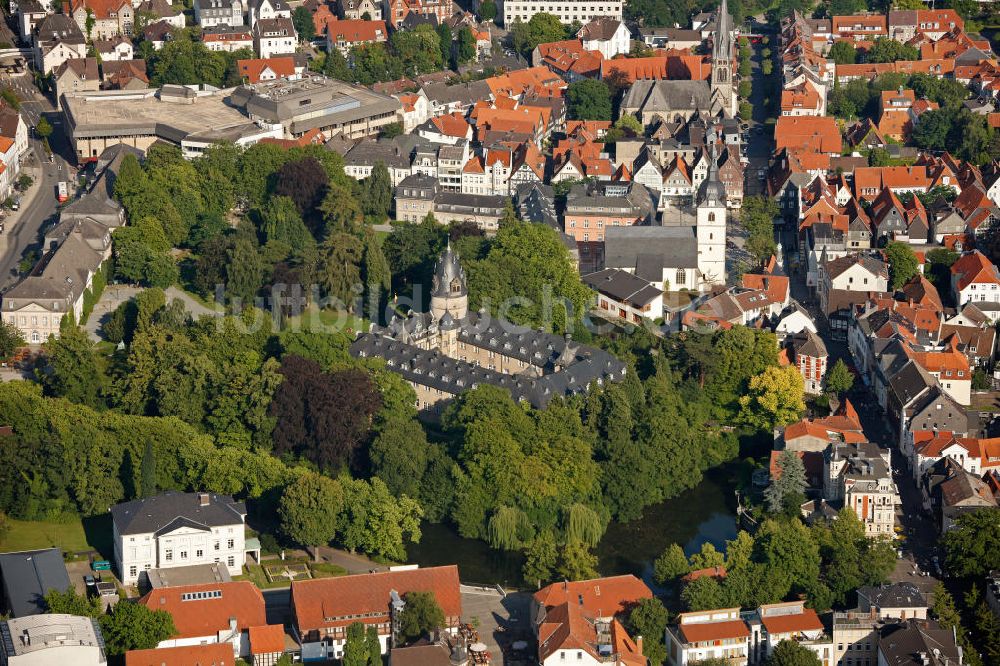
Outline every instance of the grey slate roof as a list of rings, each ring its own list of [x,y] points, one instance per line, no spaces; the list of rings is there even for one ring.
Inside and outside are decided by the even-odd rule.
[[[466,106],[470,106],[481,100],[492,99],[491,90],[485,80],[481,80],[462,84],[450,85],[443,83],[432,83],[421,87],[430,102],[437,105],[453,104],[457,103]]]
[[[656,288],[643,279],[620,269],[603,269],[603,270],[583,276],[582,281],[596,291],[611,297],[618,302],[630,304],[640,308],[653,302],[657,297],[662,296],[662,291]]]
[[[960,663],[960,651],[955,642],[952,630],[939,628],[936,622],[928,620],[916,620],[910,619],[904,623],[880,628],[878,644],[879,663],[885,663],[889,666],[941,666]]]
[[[43,597],[50,590],[65,591],[71,587],[65,566],[61,549],[52,548],[42,550],[0,553],[0,576],[3,580],[3,589],[5,601],[10,607],[6,609],[14,618],[44,613],[46,609]]]
[[[802,355],[817,358],[824,358],[828,356],[827,350],[821,338],[809,329],[805,329],[792,337],[791,343],[796,355]]]
[[[643,112],[659,112],[669,115],[670,112],[680,111],[709,110],[711,106],[711,93],[709,83],[705,81],[675,80],[639,80],[632,85],[626,94],[621,105],[623,109],[637,109]]]
[[[900,608],[927,607],[927,601],[925,597],[916,586],[910,583],[896,583],[882,586],[864,586],[857,589],[859,601],[863,598],[873,607],[885,609],[890,608]]]
[[[245,503],[235,501],[231,496],[207,493],[209,500],[207,506],[200,506],[199,493],[182,493],[171,491],[153,497],[115,504],[111,509],[112,516],[120,535],[135,534],[158,533],[172,530],[181,525],[187,525],[203,529],[214,527],[241,524],[246,513]]]
[[[544,407],[552,397],[584,392],[592,382],[617,381],[624,377],[627,366],[612,355],[598,348],[583,346],[559,336],[516,325],[490,316],[485,313],[471,313],[458,322],[458,340],[482,349],[487,349],[541,368],[547,373],[540,377],[504,374],[444,355],[440,351],[422,349],[410,341],[436,332],[439,328],[428,312],[404,318],[395,318],[385,327],[373,326],[369,333],[361,335],[352,345],[350,351],[353,356],[384,358],[390,369],[409,381],[426,385],[452,395],[456,395],[484,383],[506,388],[516,400],[524,400],[536,407]]]
[[[380,161],[387,167],[405,169],[410,167],[410,153],[391,140],[363,140],[350,149],[344,157],[345,166],[373,166]]]
[[[697,268],[697,239],[694,227],[631,226],[633,227],[609,227],[605,229],[605,266],[611,268],[630,268],[638,270],[640,265],[639,256],[645,256],[641,263],[644,275],[649,276],[651,264],[653,257],[658,257],[662,267],[677,268]]]

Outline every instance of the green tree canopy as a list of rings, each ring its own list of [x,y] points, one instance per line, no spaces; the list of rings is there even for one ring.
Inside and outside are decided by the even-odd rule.
[[[919,59],[919,54],[916,48],[887,37],[877,37],[868,52],[866,58],[867,62],[874,63],[882,63],[900,61],[913,61]]]
[[[569,85],[566,94],[567,105],[570,118],[580,120],[611,121],[613,111],[611,95],[607,86],[603,82],[592,79],[584,79]]]
[[[854,382],[854,376],[850,371],[842,359],[838,359],[837,361],[827,373],[824,379],[828,391],[835,394],[842,394],[850,390]]]
[[[794,366],[787,366],[782,368],[770,367],[750,380],[747,395],[739,399],[741,407],[741,419],[745,424],[770,432],[775,428],[797,421],[806,407],[803,399],[804,391],[804,384],[802,376]]]
[[[400,615],[399,632],[402,638],[408,642],[433,633],[445,625],[445,616],[433,593],[427,592],[413,591],[404,595],[405,607]]]
[[[305,546],[320,546],[328,544],[334,537],[343,503],[343,490],[337,481],[315,473],[305,473],[285,488],[278,505],[278,514],[282,533],[294,543]]]
[[[897,241],[892,241],[885,248],[890,270],[890,285],[893,290],[899,289],[908,281],[919,273],[919,262],[909,244]]]
[[[116,656],[132,650],[153,649],[162,641],[176,634],[173,618],[170,613],[164,610],[151,610],[143,604],[123,602],[115,605],[110,613],[101,618],[101,627],[109,655]]]
[[[957,576],[985,576],[990,570],[1000,569],[1000,509],[986,508],[969,513],[964,513],[959,516],[953,529],[945,534],[943,541],[947,555],[946,561],[949,572]]]

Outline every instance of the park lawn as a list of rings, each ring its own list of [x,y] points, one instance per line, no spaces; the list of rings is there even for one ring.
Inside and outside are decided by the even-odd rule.
[[[311,330],[315,328],[322,330],[333,330],[337,327],[345,332],[349,329],[354,332],[361,331],[367,332],[370,326],[368,321],[354,315],[333,311],[325,308],[318,310],[315,306],[311,306],[303,315],[286,319],[283,325],[284,330]]]
[[[4,552],[30,550],[58,547],[68,553],[96,550],[107,560],[113,552],[110,514],[86,519],[74,518],[58,522],[9,520],[9,530],[0,539],[0,551]]]

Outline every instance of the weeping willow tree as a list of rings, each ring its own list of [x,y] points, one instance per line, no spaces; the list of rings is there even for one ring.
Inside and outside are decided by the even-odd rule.
[[[487,538],[490,546],[497,549],[510,550],[519,549],[532,538],[530,524],[526,516],[520,509],[506,506],[499,506],[489,520],[487,527]]]
[[[598,514],[592,509],[580,503],[576,503],[564,509],[563,526],[567,543],[578,542],[586,545],[591,548],[597,545],[604,533],[605,525]]]

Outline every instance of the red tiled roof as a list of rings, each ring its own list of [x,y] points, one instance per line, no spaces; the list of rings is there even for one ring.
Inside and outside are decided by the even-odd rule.
[[[222,643],[129,651],[125,655],[125,666],[234,666],[236,661],[231,643]]]
[[[810,152],[829,153],[841,153],[842,143],[840,132],[833,117],[793,116],[780,116],[777,121],[775,132],[776,150],[780,152],[781,148],[800,149]]]
[[[151,610],[164,610],[172,614],[177,632],[176,636],[182,638],[209,636],[229,628],[230,618],[236,618],[238,629],[245,630],[252,626],[266,624],[263,595],[260,590],[250,582],[244,581],[229,582],[161,588],[148,593],[139,600]],[[193,592],[221,592],[221,596],[198,599],[185,600],[182,596]]]
[[[270,69],[279,78],[295,76],[295,59],[286,55],[281,57],[248,59],[241,59],[237,61],[238,70],[241,76],[247,78],[250,83],[258,83],[265,70]]]
[[[357,615],[374,614],[378,616],[364,619],[370,622],[386,622],[388,617],[391,591],[395,590],[401,597],[410,592],[431,592],[447,618],[461,617],[462,606],[457,565],[445,566],[384,572],[293,582],[291,586],[292,605],[298,629],[303,632],[330,627],[346,626],[358,619]]]
[[[688,643],[700,643],[710,641],[750,637],[750,632],[744,620],[730,620],[725,621],[681,624],[679,628],[684,640]]]
[[[262,625],[249,627],[249,635],[251,654],[257,655],[263,654],[284,652],[285,646],[285,634],[283,625]]]
[[[431,121],[442,135],[463,138],[467,137],[469,132],[469,125],[464,116],[456,112],[449,114],[435,117]]]
[[[547,608],[568,602],[579,606],[582,597],[582,606],[595,617],[610,617],[620,612],[636,601],[646,598],[652,598],[652,592],[641,580],[632,575],[623,575],[582,581],[553,583],[534,593],[534,598],[542,606]]]
[[[815,610],[808,608],[804,608],[801,614],[766,616],[762,618],[762,622],[770,635],[812,631],[821,631],[824,627]]]
[[[381,42],[387,40],[387,29],[384,21],[373,21],[344,19],[327,21],[326,29],[329,39],[335,44],[340,41],[351,44],[374,42]]]
[[[972,283],[1000,284],[1000,276],[995,266],[978,250],[963,254],[951,267],[952,274],[959,277],[956,284],[959,291],[963,290]]]

